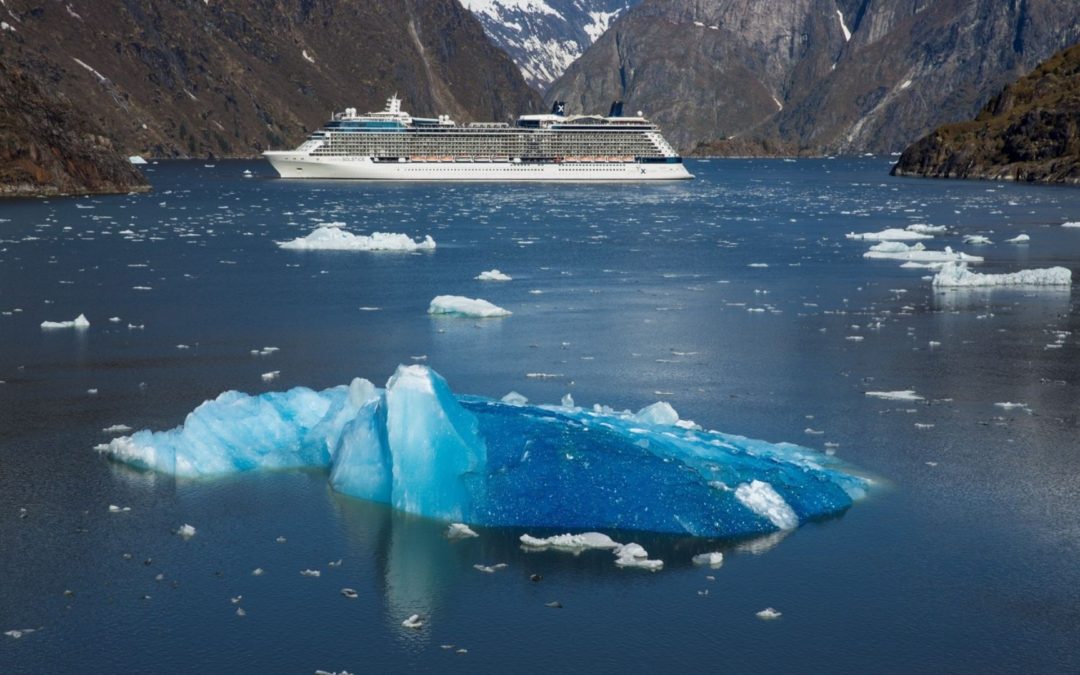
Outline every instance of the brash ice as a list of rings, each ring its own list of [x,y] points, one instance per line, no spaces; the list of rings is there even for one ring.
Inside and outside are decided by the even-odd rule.
[[[382,390],[363,378],[318,392],[304,387],[252,396],[230,391],[200,405],[175,429],[159,432],[144,430],[98,447],[109,457],[141,468],[193,478],[269,468],[325,467],[335,491],[431,518],[480,525],[636,530],[716,537],[754,534],[793,528],[808,520],[838,514],[864,494],[870,482],[833,457],[794,444],[772,443],[710,431],[681,419],[670,405],[660,402],[634,413],[602,407],[528,406],[520,396],[501,401],[453,394],[443,377],[425,366],[400,366]]]

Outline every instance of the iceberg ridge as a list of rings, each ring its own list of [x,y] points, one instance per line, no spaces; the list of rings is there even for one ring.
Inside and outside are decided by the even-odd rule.
[[[714,537],[749,535],[790,529],[807,520],[839,513],[864,494],[870,483],[828,455],[796,445],[771,443],[710,431],[685,421],[665,402],[635,413],[602,407],[535,406],[453,394],[444,379],[425,365],[400,366],[382,390],[363,379],[321,391],[301,388],[252,396],[230,390],[196,408],[179,428],[158,432],[145,430],[113,440],[99,449],[111,458],[137,467],[187,477],[220,475],[266,468],[325,467],[334,490],[442,521],[487,526],[521,526],[587,530],[610,529],[675,533]],[[539,546],[581,546],[590,535],[534,541]]]

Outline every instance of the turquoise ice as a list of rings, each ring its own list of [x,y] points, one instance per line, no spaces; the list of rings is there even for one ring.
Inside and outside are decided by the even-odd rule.
[[[668,404],[658,403],[637,412],[514,404],[478,397],[454,395],[443,378],[425,366],[400,366],[383,390],[362,379],[321,391],[301,388],[252,396],[229,391],[195,409],[180,427],[162,432],[140,431],[101,447],[108,456],[141,468],[194,478],[267,468],[320,467],[328,469],[332,488],[346,495],[389,504],[404,511],[441,520],[465,522],[473,525],[635,530],[717,537],[771,532],[844,511],[864,493],[870,482],[835,458],[801,446],[756,440],[706,430],[682,420]]]

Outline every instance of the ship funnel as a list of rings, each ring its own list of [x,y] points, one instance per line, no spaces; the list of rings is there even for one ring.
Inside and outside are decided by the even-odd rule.
[[[623,103],[621,100],[617,100],[612,102],[608,117],[621,117],[623,114]]]
[[[565,101],[555,101],[552,107],[551,114],[561,116],[565,116],[566,105]]]

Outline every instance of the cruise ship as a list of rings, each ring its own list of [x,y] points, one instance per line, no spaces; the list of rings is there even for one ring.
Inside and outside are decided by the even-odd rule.
[[[556,102],[549,114],[521,115],[513,126],[505,123],[455,123],[448,114],[432,118],[415,117],[401,110],[401,100],[395,95],[388,99],[385,111],[358,115],[355,107],[332,115],[332,119],[294,150],[266,152],[262,154],[283,178],[430,181],[638,181],[692,179],[677,151],[664,139],[658,127],[640,115],[624,117],[621,102],[614,102],[608,115],[566,115],[564,102]]]

